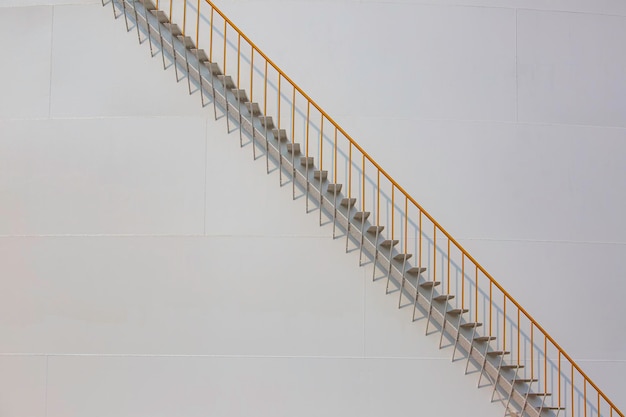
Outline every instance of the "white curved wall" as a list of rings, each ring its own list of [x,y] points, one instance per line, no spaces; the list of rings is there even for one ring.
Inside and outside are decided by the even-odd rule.
[[[216,123],[169,71],[160,71],[160,57],[153,58],[98,1],[73,1],[74,5],[44,6],[61,2],[33,1],[37,8],[6,0],[0,9],[0,46],[12,64],[1,66],[0,131],[0,415],[17,415],[356,415],[407,414],[419,399],[421,411],[434,415],[501,415],[501,406],[489,405],[487,390],[475,390],[473,377],[462,377],[462,365],[448,365],[450,351],[436,351],[436,341],[422,336],[422,324],[409,324],[409,312],[398,312],[380,284],[371,284],[368,268],[357,269],[355,257],[342,255],[343,242],[329,240],[330,229],[317,227],[317,214],[304,215],[302,200],[290,205],[290,187],[279,188],[277,174],[266,176],[262,159],[253,164],[250,149],[239,150],[236,132],[227,137],[223,118]],[[620,407],[625,408],[621,375],[626,369],[626,341],[620,329],[623,260],[626,254],[623,192],[626,179],[626,54],[620,46],[626,38],[626,8],[619,2],[520,3],[479,1],[428,3],[257,1],[219,4],[241,28],[360,142],[545,325]],[[28,36],[15,37],[27,26]]]

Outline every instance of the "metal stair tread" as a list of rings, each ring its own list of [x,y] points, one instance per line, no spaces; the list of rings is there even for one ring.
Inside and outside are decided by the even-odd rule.
[[[197,60],[204,64],[210,60],[203,49],[199,49],[195,48],[194,49],[190,49],[190,52],[195,56]]]
[[[232,91],[234,95],[236,100],[239,101],[248,102],[247,94],[245,89],[239,89],[234,88]]]
[[[371,226],[367,228],[367,233],[374,234],[374,235],[378,233],[379,234],[384,230],[384,226]]]
[[[499,350],[495,351],[491,351],[487,352],[487,355],[492,356],[499,356],[508,355],[512,352],[509,351]]]
[[[509,382],[514,383],[512,382],[519,383],[527,383],[538,382],[538,379],[536,378],[518,378],[514,379],[510,379]]]
[[[186,49],[192,49],[195,45],[191,37],[182,34],[175,36],[177,37],[179,41],[181,41]]]
[[[261,114],[260,106],[258,103],[248,101],[250,102],[246,102],[245,105],[247,110],[254,115],[258,115]]]
[[[421,288],[432,288],[440,285],[441,283],[441,281],[426,281],[419,284]]]
[[[156,5],[150,0],[136,0],[143,5],[146,10],[150,11],[156,9]]]
[[[156,9],[149,10],[156,18],[159,23],[165,23],[169,22],[169,19],[166,13],[160,10]]]
[[[335,194],[340,193],[342,188],[342,184],[338,184],[332,183],[327,185],[327,192],[329,192]]]
[[[451,294],[443,294],[445,295],[441,295],[433,297],[433,300],[438,302],[447,301],[455,298],[455,296]]]
[[[231,89],[235,88],[235,84],[234,83],[231,76],[227,75],[219,74],[221,75],[217,75],[218,80],[220,80],[226,89]]]
[[[498,339],[494,336],[478,336],[473,338],[473,341],[480,343],[482,343],[495,340]]]
[[[459,326],[462,328],[471,328],[480,327],[484,324],[480,322],[466,322],[468,323],[463,323]]]
[[[324,181],[327,179],[328,171],[326,170],[315,170],[314,173],[314,179],[320,179]]]
[[[393,256],[393,259],[399,262],[405,262],[410,259],[413,255],[410,253],[403,253],[399,254],[395,254],[397,255]]]
[[[180,28],[177,24],[168,23],[164,23],[164,25],[172,35],[177,37],[183,34]]]
[[[342,198],[340,205],[344,207],[349,207],[347,208],[353,207],[356,203],[356,198]]]
[[[360,221],[364,221],[369,217],[370,213],[371,212],[363,211],[358,211],[354,214],[353,218],[356,220]]]
[[[425,267],[419,267],[416,266],[412,267],[407,270],[407,273],[414,275],[418,275],[426,271],[428,269]]]
[[[270,129],[274,129],[275,126],[274,125],[273,120],[271,116],[261,116],[260,115],[259,120],[264,128]]]
[[[288,153],[299,154],[300,152],[300,145],[301,144],[297,143],[288,142],[286,146],[287,150]]]
[[[307,168],[315,166],[314,165],[314,157],[308,156],[302,156],[300,159],[300,164],[305,167]],[[300,151],[298,147],[298,152]]]
[[[523,365],[505,364],[504,364],[500,366],[502,367],[500,368],[505,369],[520,369],[526,367]]]
[[[380,243],[380,246],[387,247],[391,247],[397,245],[399,242],[399,240],[393,239],[386,239]]]
[[[446,311],[446,314],[457,315],[469,312],[469,309],[464,309],[466,308],[461,309],[459,308],[455,308],[457,309],[453,309]]]
[[[218,64],[213,62],[208,61],[204,61],[203,63],[212,74],[213,76],[217,76],[222,75],[221,69],[220,69]]]
[[[287,140],[287,136],[286,131],[285,129],[272,129],[272,133],[275,139],[281,141],[285,141]]]

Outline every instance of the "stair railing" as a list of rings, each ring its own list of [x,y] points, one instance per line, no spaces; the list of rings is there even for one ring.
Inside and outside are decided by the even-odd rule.
[[[211,63],[220,65],[223,74],[232,74],[234,85],[249,94],[248,102],[257,102],[262,115],[275,117],[276,135],[286,135],[291,144],[290,158],[295,168],[296,144],[304,143],[300,150],[307,172],[315,162],[320,188],[323,181],[343,185],[349,208],[352,203],[361,212],[369,211],[371,224],[384,227],[387,238],[397,242],[396,251],[407,256],[390,266],[405,272],[407,259],[412,255],[415,266],[427,268],[429,279],[439,284],[441,294],[455,295],[454,300],[446,300],[444,309],[450,307],[462,311],[469,321],[480,322],[486,335],[494,337],[495,349],[507,352],[515,370],[515,379],[526,381],[535,393],[551,394],[551,399],[543,397],[542,408],[563,415],[575,417],[624,415],[541,325],[400,185],[333,119],[262,51],[210,0],[156,1],[156,7],[168,14],[169,21],[181,24],[181,33],[195,41],[196,48],[205,50]],[[309,212],[308,184],[306,190],[307,212]],[[291,181],[294,199],[296,194],[295,181]],[[282,169],[279,165],[280,181],[283,186]],[[248,118],[257,117],[250,110]],[[389,271],[383,271],[389,282]],[[322,211],[320,207],[319,214],[322,224]]]

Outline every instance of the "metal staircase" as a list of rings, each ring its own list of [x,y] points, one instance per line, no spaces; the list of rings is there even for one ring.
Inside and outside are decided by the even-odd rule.
[[[190,94],[198,92],[203,106],[212,106],[215,118],[224,112],[229,132],[232,125],[238,128],[240,145],[251,147],[254,159],[264,158],[267,172],[278,171],[280,185],[291,183],[294,198],[299,195],[305,198],[307,212],[318,210],[320,226],[332,224],[333,238],[345,238],[346,251],[359,250],[359,263],[373,262],[373,280],[384,279],[387,293],[398,297],[398,307],[412,308],[414,321],[420,316],[426,319],[426,334],[438,332],[440,348],[449,348],[453,360],[465,360],[465,371],[477,370],[479,388],[483,382],[492,389],[492,399],[504,405],[505,415],[526,416],[624,416],[541,326],[412,198],[339,126],[268,58],[214,5],[207,0],[189,1],[174,6],[172,1],[159,3],[151,0],[103,0],[103,5],[111,5],[114,15],[125,19],[127,30],[136,30],[139,43],[148,41],[153,57],[160,53],[163,68],[173,66],[177,81],[186,78]],[[242,81],[242,66],[249,69],[249,80]],[[227,76],[226,68],[235,65],[237,69]],[[252,98],[262,93],[263,99],[255,102]]]

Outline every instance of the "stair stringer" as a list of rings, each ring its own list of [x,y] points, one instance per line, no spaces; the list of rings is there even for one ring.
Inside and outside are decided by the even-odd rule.
[[[396,288],[399,298],[405,297],[428,318],[428,324],[439,330],[440,337],[454,343],[453,358],[457,350],[465,356],[465,360],[478,368],[480,372],[479,380],[486,376],[494,391],[507,398],[507,412],[534,417],[542,415],[558,415],[560,409],[545,405],[545,397],[527,396],[531,389],[529,382],[516,383],[516,365],[511,365],[490,354],[494,352],[489,341],[474,343],[473,338],[484,336],[473,328],[462,327],[472,322],[463,319],[463,312],[454,315],[447,313],[448,302],[435,301],[435,297],[449,295],[438,293],[435,285],[421,286],[428,281],[419,272],[415,277],[407,272],[410,267],[407,260],[399,261],[393,258],[400,254],[392,245],[389,249],[380,247],[385,238],[383,233],[368,233],[371,228],[378,226],[366,219],[355,218],[356,213],[360,213],[352,202],[342,207],[341,200],[351,197],[340,191],[328,192],[328,180],[321,175],[315,178],[315,165],[307,163],[299,164],[294,152],[289,152],[289,145],[298,142],[281,141],[281,132],[276,132],[260,119],[268,116],[255,111],[240,100],[245,91],[227,87],[228,81],[215,64],[208,62],[209,66],[201,63],[197,56],[183,42],[174,36],[164,22],[148,11],[156,6],[150,0],[108,0],[123,13],[125,19],[135,20],[138,29],[154,41],[175,65],[177,71],[183,71],[187,76],[191,95],[191,80],[203,96],[211,97],[214,107],[225,113],[228,123],[232,122],[239,126],[240,134],[245,136],[255,149],[261,148],[267,159],[278,165],[282,181],[282,174],[291,179],[295,197],[295,188],[306,194],[307,214],[310,200],[320,212],[320,227],[323,214],[333,222],[333,227],[343,231],[346,241],[346,252],[350,241],[371,261],[376,261],[375,267],[387,272],[386,279]]]

